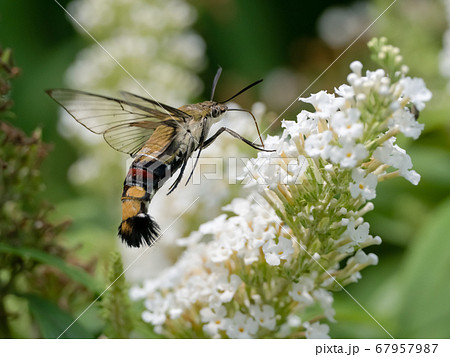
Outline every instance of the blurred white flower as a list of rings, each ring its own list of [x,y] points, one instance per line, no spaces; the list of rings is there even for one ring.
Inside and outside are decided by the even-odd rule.
[[[324,324],[320,324],[320,322],[308,323],[310,322],[306,322],[302,325],[306,328],[306,337],[309,339],[326,339],[330,338],[328,334],[330,329],[328,325]]]
[[[410,102],[411,102],[416,106],[418,111],[422,111],[425,107],[425,103],[432,99],[432,93],[426,87],[424,80],[421,78],[415,78],[405,77],[400,80],[400,84],[403,88],[403,95],[408,98]]]
[[[322,288],[318,289],[313,292],[314,297],[319,303],[324,312],[324,314],[329,321],[334,322],[335,322],[334,318],[335,312],[334,308],[332,306],[334,300],[333,297],[332,293]]]
[[[301,276],[298,283],[294,283],[292,286],[292,290],[289,293],[293,300],[306,305],[312,305],[314,302],[314,298],[310,294],[315,288],[314,278],[306,276]]]
[[[209,335],[213,337],[221,337],[218,334],[219,330],[226,330],[227,326],[228,319],[226,318],[227,312],[224,306],[217,306],[219,307],[211,308],[205,307],[200,311],[201,321],[207,324],[203,325],[203,330]]]
[[[249,309],[251,315],[260,326],[266,328],[270,330],[274,330],[276,323],[275,311],[273,307],[269,305],[261,305],[263,306],[256,305],[252,305]]]
[[[370,24],[369,7],[369,3],[363,2],[355,2],[348,6],[335,6],[327,7],[318,20],[318,29],[319,35],[331,48],[340,48],[349,44],[359,36]]]
[[[233,318],[229,320],[227,328],[227,335],[231,338],[251,338],[255,334],[258,329],[258,324],[253,318],[246,315],[238,311],[235,314]]]

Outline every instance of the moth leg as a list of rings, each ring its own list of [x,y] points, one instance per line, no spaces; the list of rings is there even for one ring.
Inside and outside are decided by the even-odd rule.
[[[186,186],[187,185],[191,178],[198,162],[205,139],[206,133],[206,118],[204,118],[202,124],[202,131],[199,142],[199,151],[195,162],[191,172],[186,182]],[[182,166],[180,170],[180,173],[177,178],[171,186],[167,195],[169,194],[177,187],[181,180],[185,169],[187,165],[188,159],[190,157],[190,153],[189,155],[186,155]]]
[[[188,157],[185,157],[183,164],[180,170],[180,172],[178,176],[174,182],[169,188],[169,192],[166,194],[168,195],[177,187],[181,180],[185,169],[188,161]]]
[[[196,160],[194,164],[191,172],[185,185],[187,185],[189,182],[193,174],[198,162],[205,140],[207,134],[206,129],[206,121],[207,121],[206,117],[202,119],[202,131],[199,142],[198,147],[198,152]]]
[[[203,149],[209,146],[215,140],[218,136],[224,132],[228,133],[234,137],[242,141],[253,148],[259,150],[259,151],[272,152],[273,152],[277,150],[268,150],[264,149],[259,145],[253,143],[236,132],[226,127],[221,127],[218,131],[207,140],[204,143],[202,147]]]

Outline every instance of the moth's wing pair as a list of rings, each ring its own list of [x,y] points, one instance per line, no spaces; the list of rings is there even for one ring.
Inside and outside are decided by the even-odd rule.
[[[159,125],[182,126],[190,115],[180,110],[158,102],[126,92],[120,92],[125,99],[120,99],[69,89],[53,89],[45,91],[70,114],[73,118],[92,132],[98,134],[102,134],[107,143],[114,149],[132,155],[136,154],[144,145]]]

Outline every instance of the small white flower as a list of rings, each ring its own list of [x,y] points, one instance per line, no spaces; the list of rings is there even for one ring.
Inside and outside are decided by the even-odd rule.
[[[231,203],[227,205],[222,208],[223,211],[229,211],[235,213],[236,215],[246,217],[250,212],[251,208],[251,204],[249,200],[241,198],[234,198]]]
[[[334,317],[335,313],[335,311],[332,306],[333,302],[333,298],[332,293],[322,288],[314,291],[313,294],[314,298],[319,302],[324,312],[325,317],[330,321],[334,322],[335,321]]]
[[[312,104],[316,110],[316,114],[323,118],[327,118],[334,114],[337,110],[345,104],[345,100],[342,98],[335,98],[334,94],[330,94],[325,91],[321,91],[312,95],[307,98],[300,98],[299,100],[303,102]]]
[[[200,310],[201,321],[207,324],[203,325],[203,330],[208,334],[214,337],[218,335],[218,330],[226,330],[227,326],[228,319],[226,318],[227,312],[226,308],[223,306],[219,306],[212,309],[208,307],[206,307]]]
[[[285,260],[289,259],[292,254],[294,253],[294,249],[291,240],[283,237],[280,237],[277,244],[273,241],[269,241],[263,245],[263,251],[265,256],[266,262],[270,265],[277,266],[275,265],[280,265],[281,259]]]
[[[369,233],[369,223],[365,222],[359,225],[355,228],[358,222],[353,219],[347,220],[343,220],[343,225],[347,225],[347,228],[336,243],[339,244],[340,241],[347,241],[349,237],[351,241],[345,244],[338,247],[337,250],[342,253],[348,254],[354,252],[354,247],[373,240],[373,237]]]
[[[328,334],[330,329],[328,325],[324,324],[320,324],[320,322],[308,323],[310,322],[306,322],[302,324],[306,329],[305,336],[306,334],[306,338],[311,339],[328,339],[330,338]]]
[[[350,219],[347,225],[347,230],[342,234],[348,236],[356,243],[359,244],[363,243],[368,239],[372,237],[369,234],[369,227],[370,229],[369,223],[365,222],[361,224],[356,228],[355,227],[356,223],[354,219]]]
[[[345,142],[342,147],[332,146],[330,153],[330,158],[332,162],[338,164],[343,168],[354,168],[358,161],[363,159],[367,157],[368,153],[366,149],[363,144],[356,144],[356,145],[351,142]]]
[[[432,97],[432,93],[426,87],[424,80],[421,78],[417,78],[405,77],[400,80],[400,84],[403,88],[403,93],[406,97],[410,98],[410,100],[416,107],[418,111],[422,111],[425,107],[425,102],[428,102]]]
[[[274,329],[276,324],[275,311],[273,307],[269,305],[263,305],[261,310],[261,306],[256,305],[252,305],[249,309],[252,316],[260,326],[266,328],[270,330]]]
[[[225,303],[231,301],[233,297],[240,285],[241,285],[242,281],[238,275],[232,274],[228,282],[228,277],[224,275],[219,279],[215,280],[216,291],[216,295],[219,299],[221,303]]]
[[[251,317],[245,315],[239,311],[237,311],[234,316],[234,317],[228,320],[226,332],[227,336],[231,338],[242,338],[246,339],[251,338],[255,335],[258,330],[258,323]]]
[[[147,310],[142,313],[142,318],[144,321],[156,326],[161,325],[167,320],[166,312],[169,307],[170,301],[166,300],[158,293],[153,295],[151,299],[147,299],[144,304]]]
[[[160,311],[155,312],[151,312],[146,310],[142,312],[142,316],[141,316],[143,321],[149,323],[156,326],[158,325],[162,325],[166,320],[166,316],[164,312]]]
[[[410,137],[416,140],[420,135],[424,127],[424,124],[419,123],[415,118],[413,114],[408,110],[403,109],[399,109],[394,112],[391,119],[390,119],[388,124],[389,128],[398,127],[401,132],[407,137]]]
[[[318,116],[306,110],[302,110],[297,116],[297,121],[289,120],[283,120],[281,124],[282,128],[285,128],[287,133],[293,138],[302,135],[309,135],[317,130]]]
[[[421,176],[414,170],[409,170],[401,174],[402,176],[414,185],[416,185],[420,182]]]
[[[248,240],[247,245],[253,248],[258,248],[262,246],[267,242],[275,238],[275,230],[272,226],[267,227],[267,218],[259,217],[255,217],[253,220],[253,227],[252,225],[253,230],[251,232],[248,236]]]
[[[366,177],[366,171],[360,168],[356,168],[352,170],[352,178],[354,182],[349,185],[351,196],[356,199],[360,194],[364,198],[368,200],[375,198],[376,196],[377,177],[373,173],[369,173]]]
[[[335,114],[331,119],[331,126],[336,133],[337,133],[339,137],[345,140],[352,140],[357,139],[361,137],[363,132],[363,124],[359,120],[360,115],[361,115],[359,110],[355,108],[351,108],[346,111],[340,111]]]
[[[301,326],[301,320],[299,316],[295,315],[289,315],[287,319],[287,322],[288,326],[295,328]]]
[[[321,133],[310,135],[305,141],[305,150],[308,155],[312,157],[316,157],[320,156],[324,159],[328,159],[331,148],[329,144],[333,136],[331,131],[328,130]]]
[[[360,90],[364,81],[361,77],[354,73],[350,73],[349,75],[348,73],[347,80],[349,84],[350,84],[353,89]]]
[[[409,170],[413,167],[411,159],[404,149],[393,143],[395,142],[395,137],[385,142],[384,142],[382,146],[374,150],[373,157],[376,159],[386,164],[399,169],[400,175],[404,177],[409,181],[415,185],[417,185],[420,180],[420,175],[413,170]]]
[[[352,71],[352,72],[361,77],[361,76],[363,65],[360,61],[353,61],[349,66]]]
[[[370,265],[377,265],[378,263],[378,258],[375,254],[371,253],[368,254],[368,255],[361,249],[357,251],[353,259],[359,264]]]
[[[219,216],[208,222],[204,223],[200,225],[199,230],[202,234],[206,235],[207,234],[215,234],[220,232],[223,230],[227,216],[227,215],[223,214]]]
[[[301,326],[302,322],[300,318],[296,315],[289,315],[287,318],[287,322],[281,325],[281,326],[278,332],[278,337],[284,338],[288,336],[291,332],[293,328],[297,328]]]
[[[355,91],[354,91],[353,87],[350,86],[346,84],[343,84],[337,88],[335,88],[335,93],[340,96],[347,100],[352,100],[355,95]]]
[[[314,277],[303,276],[299,278],[299,282],[292,285],[292,289],[289,293],[293,300],[304,304],[308,306],[313,304],[314,300],[310,293],[314,288]]]
[[[308,162],[304,156],[298,156],[297,158],[290,160],[287,166],[287,174],[282,182],[284,184],[301,184],[305,178],[305,173],[309,165]]]
[[[232,255],[233,251],[227,242],[226,242],[222,240],[220,241],[213,241],[210,246],[210,255],[211,261],[217,263],[222,262],[226,260]]]

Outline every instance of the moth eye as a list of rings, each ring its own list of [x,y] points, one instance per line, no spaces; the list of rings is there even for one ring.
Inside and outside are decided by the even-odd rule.
[[[221,114],[219,109],[215,107],[212,109],[212,115],[213,117],[217,117]]]

